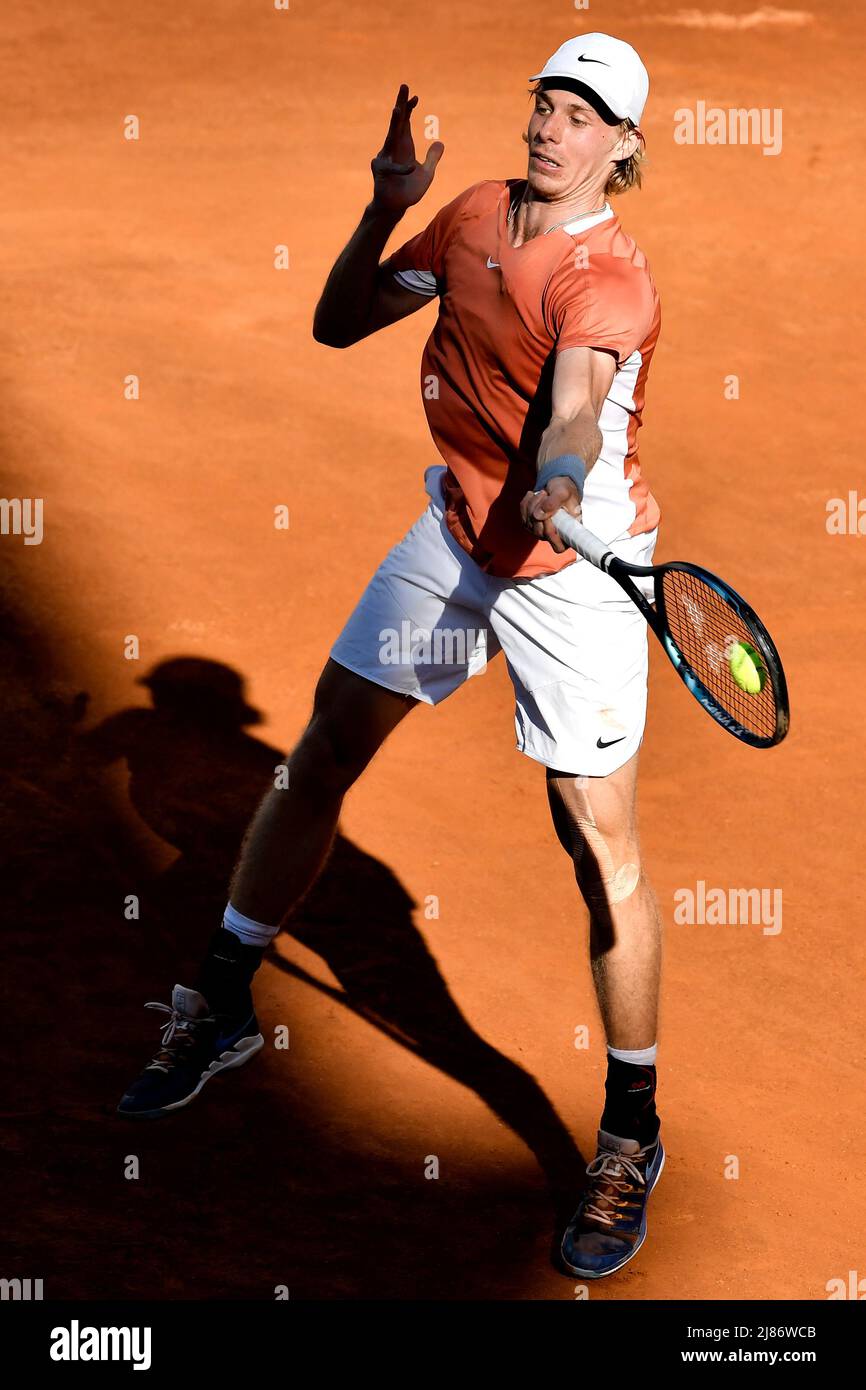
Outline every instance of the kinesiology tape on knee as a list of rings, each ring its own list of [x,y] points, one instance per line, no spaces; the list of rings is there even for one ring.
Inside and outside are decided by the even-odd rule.
[[[640,866],[633,862],[627,862],[616,869],[608,847],[597,825],[587,793],[578,789],[576,793],[579,800],[578,810],[569,817],[580,833],[581,839],[574,856],[576,865],[580,869],[584,846],[588,848],[595,861],[600,881],[599,890],[587,885],[586,890],[589,896],[602,896],[612,906],[625,900],[633,894],[640,880]]]

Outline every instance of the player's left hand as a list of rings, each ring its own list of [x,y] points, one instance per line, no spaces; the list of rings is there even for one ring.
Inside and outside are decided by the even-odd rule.
[[[570,548],[560,537],[550,518],[562,507],[578,520],[581,521],[581,495],[573,480],[566,477],[550,478],[544,490],[527,492],[521,503],[521,520],[537,539],[548,541],[557,554],[563,553]]]

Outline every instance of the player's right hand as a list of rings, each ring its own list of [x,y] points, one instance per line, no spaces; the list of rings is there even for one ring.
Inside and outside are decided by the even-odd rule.
[[[547,540],[558,555],[570,548],[553,525],[552,516],[562,507],[579,521],[581,520],[581,495],[574,481],[568,477],[552,477],[544,489],[526,492],[520,508],[522,522],[538,540]]]
[[[445,148],[441,141],[434,141],[430,146],[423,164],[416,160],[414,143],[410,127],[411,113],[418,101],[417,95],[409,99],[408,86],[404,83],[399,88],[388,131],[381,151],[371,162],[374,184],[373,207],[378,210],[399,214],[422,199],[432,181],[435,170]]]

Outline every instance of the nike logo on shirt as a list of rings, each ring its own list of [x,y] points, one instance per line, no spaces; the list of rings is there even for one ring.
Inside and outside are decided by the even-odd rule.
[[[488,254],[487,263],[487,268],[498,268],[501,263],[494,262]]]

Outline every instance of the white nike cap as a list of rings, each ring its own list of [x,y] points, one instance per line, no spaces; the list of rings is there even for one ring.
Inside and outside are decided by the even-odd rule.
[[[645,67],[635,49],[625,42],[603,33],[591,33],[567,40],[552,56],[541,71],[531,77],[531,81],[564,77],[581,83],[592,90],[620,120],[627,118],[639,125],[649,91],[649,78]]]

